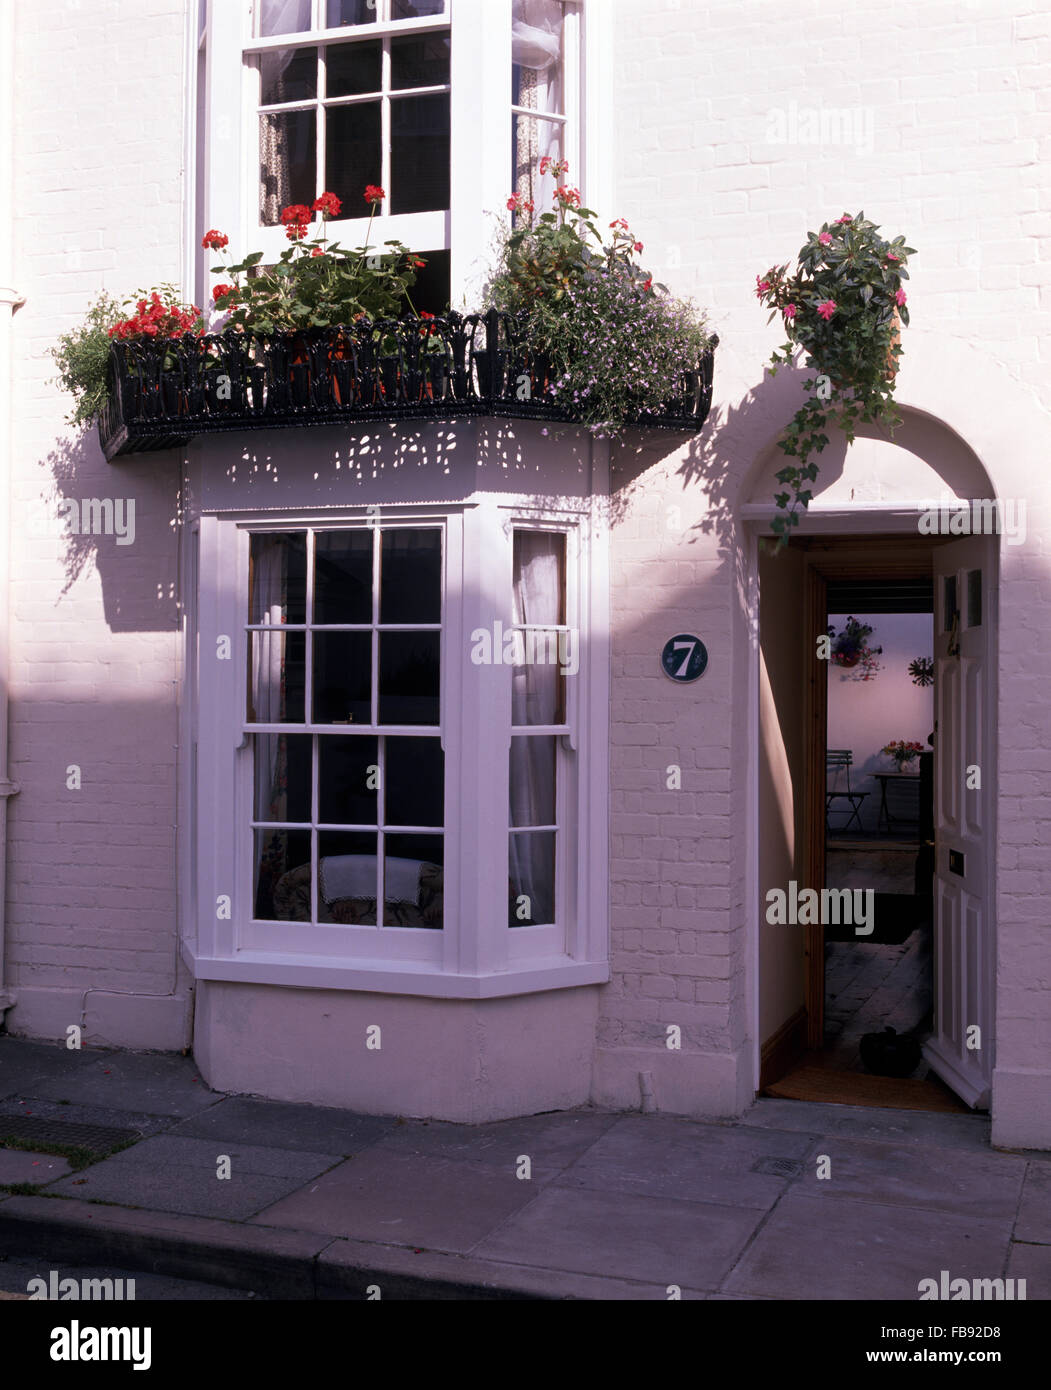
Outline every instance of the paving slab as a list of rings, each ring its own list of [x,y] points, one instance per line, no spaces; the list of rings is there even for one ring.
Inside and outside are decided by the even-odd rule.
[[[751,1171],[756,1163],[782,1159],[799,1162],[812,1146],[809,1135],[691,1123],[660,1116],[639,1116],[618,1118],[603,1136],[556,1181],[559,1187],[591,1188],[768,1210],[788,1187],[788,1176]]]
[[[214,1105],[222,1096],[209,1090],[192,1058],[179,1055],[118,1052],[105,1056],[78,1070],[72,1078],[68,1073],[55,1073],[33,1081],[31,1093],[44,1099],[58,1100],[65,1099],[80,1105],[95,1105],[107,1108],[142,1111],[150,1114],[184,1117]]]
[[[765,1097],[760,1099],[736,1122],[743,1126],[810,1133],[814,1136],[840,1134],[846,1137],[889,1141],[893,1143],[935,1145],[952,1148],[967,1148],[989,1153],[991,1122],[986,1115],[947,1114],[811,1102]]]
[[[212,1140],[162,1135],[144,1141],[59,1182],[49,1189],[61,1195],[160,1211],[241,1221],[300,1188],[303,1184],[340,1161],[338,1155],[303,1153],[243,1145],[220,1147]],[[217,1177],[218,1158],[223,1152],[230,1158],[230,1179]]]
[[[665,1285],[591,1276],[422,1250],[396,1249],[372,1243],[340,1239],[328,1246],[318,1259],[318,1285],[320,1298],[360,1299],[374,1297],[377,1288],[381,1299],[426,1298],[429,1302],[450,1299],[500,1299],[630,1301],[666,1301],[669,1295]],[[711,1295],[702,1290],[681,1289],[682,1301],[704,1301]]]
[[[513,1173],[520,1156],[530,1157],[532,1182],[545,1182],[555,1177],[582,1156],[618,1122],[615,1114],[592,1112],[569,1112],[548,1114],[481,1125],[467,1126],[435,1121],[405,1123],[383,1139],[376,1150],[387,1153],[467,1162]]]
[[[1015,1243],[1011,1248],[1006,1276],[1017,1279],[1024,1278],[1026,1282],[1026,1301],[1051,1299],[1051,1245]]]
[[[326,1232],[336,1236],[465,1254],[509,1215],[534,1198],[537,1185],[492,1168],[423,1157],[397,1155],[374,1148],[339,1165],[298,1192],[258,1212],[253,1220],[260,1224]]]
[[[214,1139],[224,1142],[273,1147],[288,1150],[348,1155],[365,1149],[393,1131],[398,1124],[397,1119],[357,1115],[351,1112],[316,1106],[271,1102],[245,1097],[227,1097],[203,1111],[175,1124],[169,1132],[174,1135]]]
[[[833,1200],[846,1197],[1003,1221],[1009,1226],[1017,1212],[1026,1166],[1022,1158],[955,1149],[853,1139],[837,1135],[822,1137],[814,1146],[797,1185],[809,1195]],[[818,1178],[817,1156],[823,1154],[829,1158],[830,1177]]]
[[[472,1250],[475,1258],[498,1260],[670,1286],[717,1290],[762,1218],[761,1211],[690,1201],[552,1186],[542,1190],[535,1200]]]
[[[54,1079],[65,1081],[68,1090],[74,1086],[74,1078],[90,1068],[102,1058],[115,1058],[119,1053],[90,1049],[71,1050],[62,1045],[31,1042],[5,1036],[0,1038],[0,1098],[39,1093],[35,1085]]]
[[[0,1147],[0,1184],[31,1183],[46,1184],[71,1173],[71,1168],[67,1160],[51,1154]]]
[[[949,1269],[955,1277],[997,1277],[1003,1272],[1009,1241],[1009,1223],[845,1198],[834,1201],[793,1190],[782,1199],[720,1290],[728,1294],[755,1293],[778,1299],[866,1300],[917,1300],[920,1279],[938,1278],[940,1269]]]
[[[1051,1162],[1029,1161],[1014,1233],[1015,1240],[1032,1243],[1051,1245]]]

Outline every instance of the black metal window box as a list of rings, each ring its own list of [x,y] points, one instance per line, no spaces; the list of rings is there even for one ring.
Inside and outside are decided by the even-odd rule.
[[[100,440],[106,458],[183,446],[198,434],[347,423],[485,416],[572,422],[578,417],[553,403],[550,395],[551,365],[523,340],[512,317],[494,310],[482,315],[457,315],[423,321],[407,318],[372,324],[278,333],[265,338],[238,333],[165,340],[113,341],[111,355],[110,397],[99,421]],[[657,410],[633,417],[632,424],[696,434],[703,427],[711,405],[716,337],[693,371],[683,376],[681,393]]]

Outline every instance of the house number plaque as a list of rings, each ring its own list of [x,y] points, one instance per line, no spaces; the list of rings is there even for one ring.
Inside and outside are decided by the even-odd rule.
[[[661,665],[664,672],[670,679],[680,683],[689,683],[699,678],[705,672],[708,662],[707,648],[699,638],[691,634],[680,634],[668,640],[663,649],[661,657]]]

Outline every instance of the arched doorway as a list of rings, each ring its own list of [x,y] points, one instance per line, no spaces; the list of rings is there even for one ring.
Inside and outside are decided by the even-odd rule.
[[[835,439],[824,454],[814,499],[792,545],[776,558],[760,555],[759,542],[773,512],[774,475],[784,459],[775,446],[755,467],[747,501],[739,513],[749,525],[754,579],[757,702],[753,740],[757,944],[755,1004],[757,1090],[803,1065],[848,1074],[802,1089],[807,1098],[934,1106],[935,1091],[923,1092],[925,1074],[943,1083],[971,1107],[988,1105],[994,1053],[995,866],[991,848],[995,765],[995,634],[998,536],[969,531],[1005,520],[973,501],[995,496],[977,455],[950,429],[920,412],[909,412],[894,438]],[[920,808],[911,842],[900,836],[919,866],[928,865],[930,911],[910,944],[922,953],[924,929],[929,934],[931,1010],[928,1026],[903,1029],[896,1003],[877,987],[859,1002],[853,1022],[879,1019],[913,1035],[924,1051],[908,1084],[896,1092],[875,1083],[865,1064],[855,1057],[828,1063],[836,1032],[827,1011],[827,965],[840,946],[859,961],[879,962],[906,897],[874,888],[849,893],[830,874],[829,653],[819,648],[828,631],[830,591],[896,594],[917,613],[927,593],[935,696],[930,723],[940,732],[926,753],[930,787],[928,825]],[[862,765],[840,806],[858,830],[857,859],[874,813],[888,815],[888,784],[901,794],[907,787],[877,761],[882,738],[862,746]],[[905,722],[900,671],[896,685],[886,680],[870,734],[885,727],[887,741],[910,739],[918,732],[896,727]],[[886,615],[894,612],[894,600],[868,601]],[[879,929],[863,916],[879,902]],[[852,923],[840,919],[854,907],[862,918]]]

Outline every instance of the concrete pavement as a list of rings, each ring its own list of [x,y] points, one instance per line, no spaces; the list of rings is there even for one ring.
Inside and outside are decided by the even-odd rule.
[[[987,1118],[761,1100],[737,1123],[581,1110],[477,1126],[388,1118],[225,1095],[208,1090],[190,1057],[67,1049],[0,1036],[0,1141],[13,1130],[19,1146],[0,1153],[0,1253],[41,1263],[114,1266],[284,1298],[415,1298],[667,1299],[677,1289],[683,1299],[917,1299],[919,1282],[948,1270],[953,1278],[1026,1278],[1029,1301],[1051,1295],[1051,1155],[992,1151]]]

